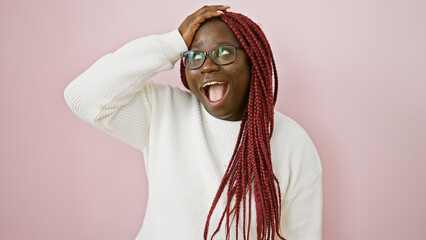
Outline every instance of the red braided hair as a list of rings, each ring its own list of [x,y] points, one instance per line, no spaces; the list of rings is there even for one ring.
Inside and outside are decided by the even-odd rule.
[[[278,180],[273,172],[271,158],[270,142],[273,131],[274,121],[274,106],[277,99],[278,78],[274,58],[269,43],[260,27],[245,15],[225,11],[219,18],[228,25],[239,41],[250,60],[251,75],[248,101],[244,112],[236,146],[227,169],[223,177],[207,217],[204,232],[204,240],[207,240],[210,219],[225,188],[227,185],[227,203],[217,228],[210,239],[212,239],[219,230],[226,215],[226,239],[229,240],[230,220],[231,214],[236,220],[236,236],[238,240],[238,229],[240,216],[241,201],[243,205],[243,239],[249,239],[249,234],[251,218],[251,203],[252,191],[254,194],[256,211],[257,235],[257,240],[274,240],[276,236],[284,240],[280,232],[281,194]],[[185,69],[181,61],[181,78],[185,87],[189,89],[185,73]],[[248,226],[246,232],[246,199],[248,195]],[[235,197],[235,204],[231,207],[231,201]]]

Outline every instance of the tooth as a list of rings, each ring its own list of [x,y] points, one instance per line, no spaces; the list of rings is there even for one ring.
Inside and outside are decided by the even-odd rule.
[[[221,82],[213,81],[212,82],[208,82],[202,85],[202,87],[203,87],[216,84],[225,84],[225,82]]]

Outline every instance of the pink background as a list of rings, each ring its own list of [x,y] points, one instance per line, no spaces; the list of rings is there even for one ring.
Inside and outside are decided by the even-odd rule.
[[[426,126],[426,1],[418,0],[273,1],[269,0],[248,2],[243,0],[227,1],[234,11],[244,13],[261,24],[271,44],[278,67],[280,82],[278,110],[298,121],[311,136],[321,157],[324,171],[324,240],[387,239],[426,239]],[[67,84],[103,55],[116,49],[132,39],[154,33],[164,33],[177,28],[183,19],[208,1],[155,1],[55,0],[0,0],[0,106],[1,110],[0,141],[0,239],[9,240],[27,239],[96,240],[134,239],[142,223],[145,209],[147,184],[141,152],[80,121],[67,107],[63,98],[63,91]],[[157,81],[180,85],[177,67],[172,71],[156,75]]]

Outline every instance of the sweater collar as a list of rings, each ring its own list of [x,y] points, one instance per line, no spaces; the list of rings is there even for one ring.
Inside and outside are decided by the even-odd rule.
[[[203,103],[199,102],[201,110],[201,116],[203,124],[204,127],[209,129],[215,132],[218,132],[225,133],[233,135],[238,134],[240,127],[242,121],[230,121],[219,119],[213,116],[205,109]]]

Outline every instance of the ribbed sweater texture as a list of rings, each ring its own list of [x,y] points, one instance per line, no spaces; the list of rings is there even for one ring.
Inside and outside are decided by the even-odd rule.
[[[144,220],[135,240],[203,239],[204,228],[207,216],[236,144],[241,121],[227,121],[218,119],[210,115],[191,92],[167,85],[154,83],[150,79],[159,72],[172,69],[183,51],[188,50],[184,41],[177,29],[164,34],[142,37],[129,42],[112,53],[104,55],[66,87],[64,93],[65,100],[69,107],[80,119],[143,152],[148,184],[148,201]],[[275,111],[274,118],[275,122],[273,135],[271,141],[271,149],[273,169],[281,187],[282,203],[280,230],[287,240],[322,240],[323,193],[322,188],[322,168],[320,159],[315,147],[308,134],[297,122],[285,115]],[[225,192],[222,196],[212,216],[209,231],[210,236],[216,228],[226,203]],[[250,239],[256,239],[256,223],[254,197],[252,197],[252,211],[250,234]],[[223,224],[221,230],[213,239],[225,239],[225,228]],[[235,220],[231,229],[231,239],[235,239]],[[239,230],[239,239],[242,239],[242,226]]]

